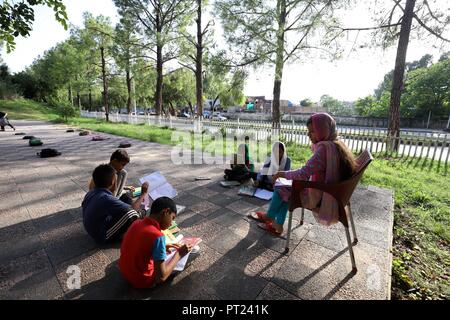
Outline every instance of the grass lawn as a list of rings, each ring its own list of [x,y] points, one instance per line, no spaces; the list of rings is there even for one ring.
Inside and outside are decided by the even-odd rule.
[[[401,159],[377,155],[375,161],[369,166],[362,180],[363,184],[377,186],[394,190],[395,197],[392,294],[392,299],[450,299],[450,253],[449,249],[450,241],[450,177],[435,169],[436,163],[427,162],[420,165],[413,159]],[[102,132],[164,144],[175,145],[171,138],[173,131],[169,129],[140,125],[109,123],[94,119],[76,118],[68,121],[69,125]],[[6,110],[13,124],[15,119],[32,119],[57,121],[58,117],[48,108],[34,102],[20,100],[15,102],[7,101],[0,101],[0,110]],[[309,148],[288,144],[289,154],[293,161],[293,167],[300,167],[311,155]],[[208,151],[219,143],[207,137],[203,142],[202,148]],[[221,150],[229,156],[235,149],[234,142],[228,144]]]

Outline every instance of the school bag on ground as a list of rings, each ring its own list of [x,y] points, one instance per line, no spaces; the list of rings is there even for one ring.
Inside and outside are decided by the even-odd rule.
[[[42,158],[55,157],[61,155],[61,152],[59,152],[55,149],[47,148],[46,149],[42,149],[41,152],[40,152],[36,154]]]
[[[120,142],[119,148],[127,148],[131,147],[131,143],[127,142],[122,142],[121,144]]]
[[[39,146],[43,145],[43,143],[40,139],[34,138],[35,139],[30,139],[29,142],[29,146]]]

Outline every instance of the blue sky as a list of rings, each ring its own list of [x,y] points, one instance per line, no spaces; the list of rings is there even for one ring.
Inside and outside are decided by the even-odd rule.
[[[342,100],[352,101],[372,93],[382,80],[385,73],[394,68],[396,48],[395,46],[384,51],[380,49],[363,49],[351,54],[346,53],[343,59],[333,62],[317,59],[309,60],[305,63],[295,63],[285,66],[281,92],[281,98],[297,102],[305,98],[309,98],[316,101],[325,93]],[[14,52],[7,54],[3,52],[1,56],[13,72],[21,71],[46,50],[69,37],[69,32],[64,30],[62,26],[56,22],[51,9],[40,6],[36,9],[33,30],[30,37],[17,39],[17,46]],[[100,14],[111,17],[112,22],[116,23],[119,19],[112,0],[74,0],[65,2],[70,23],[81,27],[83,12],[88,11],[95,15]],[[270,67],[265,69],[252,70],[246,84],[245,95],[265,95],[267,99],[272,99],[273,83],[273,71]],[[435,61],[440,57],[440,51],[432,47],[432,43],[422,42],[411,42],[408,50],[407,61],[417,60],[427,53],[433,54]],[[366,8],[360,8],[345,17],[346,21],[350,21],[353,26],[364,26],[371,25],[368,19],[369,13]],[[216,40],[222,43],[220,25],[216,23]],[[353,44],[355,34],[348,37],[348,45]]]

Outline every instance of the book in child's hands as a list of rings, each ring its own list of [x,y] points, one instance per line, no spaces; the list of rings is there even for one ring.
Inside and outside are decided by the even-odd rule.
[[[165,178],[160,172],[155,172],[151,174],[144,177],[140,179],[140,183],[149,182],[149,190],[148,192],[150,197],[154,200],[164,196],[168,197],[172,199],[177,195],[177,191],[173,187]]]
[[[198,237],[184,237],[180,239],[182,240],[177,241],[179,242],[177,243],[181,245],[188,244],[186,245],[190,244],[193,247],[201,243],[202,241],[202,239]]]
[[[174,271],[180,271],[184,270],[185,267],[188,260],[189,254],[190,253],[188,253],[178,261],[177,265],[175,266]],[[164,261],[170,261],[174,256],[176,252],[176,249],[168,254],[166,260]]]

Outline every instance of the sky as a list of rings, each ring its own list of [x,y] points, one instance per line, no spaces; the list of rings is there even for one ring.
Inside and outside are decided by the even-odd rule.
[[[309,59],[305,62],[296,62],[285,66],[283,76],[281,91],[281,98],[297,103],[303,99],[308,98],[314,101],[318,101],[322,95],[327,94],[340,100],[351,101],[372,94],[374,90],[383,79],[384,75],[394,68],[396,51],[396,45],[386,50],[380,48],[362,49],[350,54],[348,49],[341,60],[331,62],[327,60],[315,59]],[[23,70],[47,50],[69,37],[69,33],[54,18],[52,10],[41,5],[35,8],[35,22],[30,36],[26,38],[16,38],[16,49],[8,55],[5,49],[2,53],[2,57],[12,72],[19,72]],[[101,14],[110,17],[114,25],[120,20],[112,0],[65,0],[70,23],[80,27],[83,21],[82,16],[83,12],[87,11],[95,15]],[[251,70],[244,91],[246,96],[264,96],[268,99],[272,99],[273,87],[273,67]],[[423,55],[428,53],[433,55],[435,62],[442,52],[433,48],[431,43],[412,41],[408,48],[407,61],[419,60]],[[351,22],[352,26],[368,26],[372,25],[367,17],[369,13],[367,8],[360,8],[345,17],[345,22]],[[216,23],[215,37],[218,42],[224,45],[221,35],[220,24]],[[348,43],[350,49],[356,34],[349,34]]]

